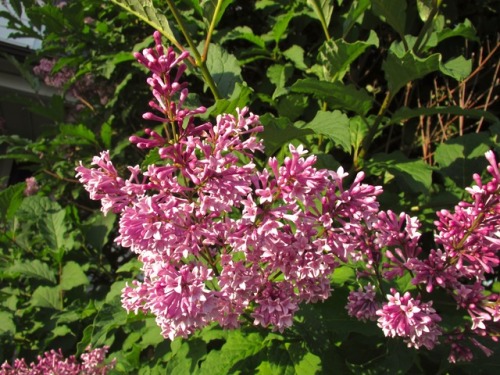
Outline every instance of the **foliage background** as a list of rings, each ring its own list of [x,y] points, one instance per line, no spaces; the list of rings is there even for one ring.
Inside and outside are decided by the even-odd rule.
[[[48,101],[7,98],[22,101],[27,110],[45,116],[49,124],[37,139],[23,139],[11,133],[0,137],[10,147],[3,157],[15,159],[17,167],[36,178],[41,188],[35,196],[24,197],[25,182],[8,180],[0,194],[0,297],[0,361],[21,357],[31,360],[44,351],[61,347],[65,353],[82,353],[86,346],[110,345],[110,357],[117,357],[116,373],[162,374],[292,373],[471,373],[497,373],[499,360],[498,353],[488,358],[478,351],[475,363],[449,365],[445,346],[431,352],[410,350],[397,340],[386,339],[374,323],[361,323],[348,317],[344,308],[349,290],[357,287],[352,269],[340,268],[333,274],[333,296],[323,304],[302,306],[294,328],[281,335],[252,327],[230,332],[211,326],[187,340],[163,340],[152,316],[127,315],[120,302],[120,289],[140,271],[140,264],[126,251],[114,245],[115,218],[111,213],[104,217],[74,178],[74,168],[80,159],[87,165],[93,155],[107,148],[117,165],[133,165],[142,154],[127,143],[129,135],[141,132],[145,124],[141,116],[150,97],[143,72],[130,53],[151,45],[153,28],[160,28],[173,44],[190,49],[193,57],[190,75],[190,102],[209,107],[208,118],[246,106],[259,115],[265,127],[266,156],[284,157],[288,143],[303,144],[318,156],[319,166],[332,169],[342,164],[349,171],[365,170],[370,183],[384,186],[383,208],[412,213],[423,222],[424,246],[432,248],[432,225],[437,209],[453,207],[463,197],[473,172],[481,172],[486,164],[482,154],[491,148],[499,152],[498,73],[498,1],[443,1],[436,13],[437,1],[388,0],[330,1],[212,1],[182,0],[162,2],[125,0],[40,3],[33,0],[5,1],[11,12],[1,12],[18,35],[41,38],[42,48],[22,62],[13,62],[35,90],[42,85],[31,69],[44,57],[57,59],[53,73],[69,67],[76,73],[60,93]],[[452,319],[462,319],[456,312],[441,305],[442,313]],[[85,79],[91,82],[69,97],[70,89]],[[490,283],[491,290],[500,292],[496,276]],[[406,281],[401,279],[401,291],[413,287]],[[29,22],[19,20],[23,9]]]

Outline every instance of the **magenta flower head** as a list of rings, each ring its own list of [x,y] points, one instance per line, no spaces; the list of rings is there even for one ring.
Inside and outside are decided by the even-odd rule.
[[[356,291],[352,291],[349,293],[348,302],[346,306],[349,315],[363,321],[371,320],[374,321],[377,319],[377,310],[380,308],[379,303],[376,302],[376,294],[375,287],[370,283],[362,288],[361,287]]]
[[[333,200],[340,182],[329,171],[315,169],[315,156],[308,156],[305,148],[290,146],[290,154],[281,165],[272,157],[267,166],[258,172],[253,161],[255,153],[263,151],[263,142],[256,137],[263,129],[258,117],[245,108],[236,110],[236,114],[220,114],[214,123],[198,122],[197,116],[205,111],[204,107],[190,108],[185,105],[188,92],[187,83],[182,80],[187,52],[177,55],[172,48],[162,46],[159,32],[154,34],[156,46],[135,55],[138,61],[152,72],[147,81],[151,88],[153,99],[149,104],[152,110],[144,115],[146,119],[160,124],[153,129],[145,129],[145,137],[133,135],[129,140],[139,148],[157,152],[161,162],[143,167],[128,167],[130,177],[120,177],[107,151],[92,160],[92,169],[80,164],[76,169],[77,175],[92,199],[101,201],[103,212],[112,211],[120,216],[117,243],[134,251],[143,263],[141,281],[134,281],[123,289],[122,304],[129,311],[153,312],[165,338],[185,337],[215,321],[226,328],[237,328],[242,321],[250,319],[256,324],[281,331],[292,325],[294,315],[301,303],[311,303],[324,300],[330,296],[330,275],[337,264],[329,243],[322,238],[323,226],[331,212],[331,204],[317,205],[328,190]],[[342,195],[349,206],[357,199],[356,209],[362,217],[362,204],[368,203],[375,208],[373,189],[357,180],[355,187]],[[346,220],[354,208],[345,207]]]
[[[418,348],[424,345],[427,349],[431,349],[438,343],[438,339],[441,334],[441,330],[437,324],[442,320],[432,307],[432,302],[424,303],[417,299],[412,298],[408,291],[402,296],[395,290],[391,288],[391,294],[387,295],[388,302],[384,304],[376,313],[379,317],[378,324],[386,336],[391,337],[402,337],[408,346]]]
[[[290,327],[301,304],[321,302],[330,297],[332,274],[340,264],[354,268],[363,288],[350,293],[346,308],[349,315],[361,320],[375,320],[386,336],[402,338],[410,347],[433,349],[445,330],[439,326],[441,318],[432,307],[432,302],[392,289],[385,303],[376,302],[376,296],[382,294],[375,286],[402,276],[410,276],[418,289],[423,284],[429,294],[437,288],[444,289],[471,320],[471,332],[476,335],[493,336],[491,325],[499,320],[498,297],[484,292],[485,275],[499,265],[498,252],[500,246],[499,169],[493,153],[486,153],[492,180],[483,184],[478,176],[474,177],[477,185],[468,190],[473,202],[461,202],[452,213],[443,210],[438,216],[436,241],[438,248],[425,253],[420,247],[419,220],[406,214],[381,210],[378,200],[383,188],[365,183],[365,173],[359,172],[347,186],[348,175],[341,166],[336,172],[315,168],[316,158],[301,146],[289,145],[288,154],[281,163],[272,156],[261,169],[255,155],[263,151],[263,143],[257,136],[263,129],[258,117],[247,108],[237,109],[234,114],[219,114],[213,123],[200,120],[200,114],[207,110],[202,106],[193,108],[187,104],[188,84],[183,80],[188,54],[164,47],[158,32],[154,36],[155,46],[134,55],[151,73],[147,81],[152,93],[151,108],[143,117],[154,124],[142,134],[130,136],[130,143],[155,155],[158,162],[128,166],[128,177],[121,177],[106,150],[94,158],[90,169],[81,163],[75,170],[91,199],[100,201],[104,213],[111,211],[120,216],[117,243],[135,253],[142,263],[141,275],[122,290],[122,304],[127,311],[153,314],[165,338],[186,337],[214,322],[233,330],[246,321],[281,332]],[[449,360],[469,358],[468,352],[456,343]]]

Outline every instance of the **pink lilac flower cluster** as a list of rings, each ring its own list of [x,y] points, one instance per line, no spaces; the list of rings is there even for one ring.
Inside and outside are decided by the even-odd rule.
[[[24,195],[26,196],[30,196],[35,194],[38,192],[39,188],[39,186],[37,182],[35,177],[28,177],[30,178],[26,178],[25,183],[26,183],[26,187],[24,191]]]
[[[104,347],[88,351],[81,355],[81,359],[79,362],[74,356],[64,357],[60,349],[58,351],[52,350],[46,353],[42,356],[38,356],[37,362],[33,362],[28,365],[24,359],[16,359],[11,366],[6,361],[0,368],[0,375],[42,375],[53,374],[76,375],[106,375],[114,366],[116,361],[112,361],[108,364],[104,363],[108,347]]]
[[[144,130],[145,136],[133,135],[129,141],[150,154],[149,160],[159,160],[142,167],[128,166],[128,177],[120,176],[107,150],[94,158],[90,169],[81,164],[76,168],[78,178],[94,200],[100,200],[104,214],[110,211],[120,215],[118,244],[135,252],[143,264],[141,277],[122,289],[122,304],[128,311],[152,313],[166,338],[185,337],[213,322],[227,328],[238,328],[244,321],[281,331],[290,327],[300,304],[323,301],[331,295],[330,277],[339,264],[355,267],[361,288],[351,292],[346,307],[349,315],[361,320],[375,320],[386,336],[402,338],[410,347],[432,349],[444,333],[439,324],[441,320],[431,301],[422,299],[420,284],[424,284],[429,294],[436,287],[448,289],[459,306],[471,313],[472,329],[484,336],[493,335],[489,324],[498,321],[498,295],[484,293],[482,283],[498,264],[497,252],[500,242],[498,227],[499,171],[492,153],[487,154],[493,181],[486,184],[469,189],[477,203],[461,203],[454,214],[441,212],[436,242],[441,246],[423,260],[418,220],[406,214],[380,210],[377,199],[383,188],[363,183],[365,173],[361,172],[345,187],[348,174],[341,168],[335,171],[314,168],[316,159],[300,146],[289,145],[289,156],[281,163],[271,157],[265,168],[257,168],[253,156],[264,148],[257,135],[263,129],[258,117],[244,107],[235,114],[220,114],[214,123],[199,121],[199,115],[205,112],[205,107],[191,108],[186,105],[188,94],[187,82],[182,81],[187,53],[178,54],[162,45],[159,33],[154,33],[156,46],[135,54],[138,61],[152,72],[147,81],[152,93],[151,110],[143,115],[144,119],[157,122],[156,127]],[[418,297],[392,289],[384,301],[381,284],[408,274],[412,275]]]
[[[194,124],[196,116],[206,110],[202,107],[191,109],[185,106],[188,91],[186,82],[180,81],[187,66],[183,62],[188,53],[176,54],[162,45],[159,33],[155,33],[156,47],[136,54],[136,59],[153,73],[147,81],[151,88],[154,100],[149,103],[152,111],[144,114],[145,119],[160,122],[159,128],[145,130],[145,137],[133,136],[129,140],[138,147],[156,153],[161,160],[142,169],[129,166],[130,177],[120,177],[107,152],[95,157],[90,168],[81,165],[77,167],[77,175],[94,200],[101,200],[104,213],[111,211],[120,215],[118,243],[138,254],[142,263],[143,281],[135,281],[123,290],[123,306],[130,311],[153,312],[165,338],[185,337],[212,322],[218,322],[222,327],[235,328],[248,318],[255,324],[281,331],[292,325],[294,315],[301,303],[322,301],[330,296],[330,277],[336,265],[336,258],[346,251],[335,235],[340,221],[359,221],[377,212],[376,196],[382,189],[362,184],[363,174],[359,175],[350,189],[343,190],[343,180],[347,175],[341,168],[337,172],[315,169],[315,156],[308,156],[303,147],[290,146],[290,154],[281,165],[276,158],[271,158],[266,168],[258,171],[253,161],[255,153],[263,150],[263,144],[255,135],[263,129],[258,118],[247,109],[238,110],[236,116],[226,114],[218,116],[215,123]]]
[[[33,69],[34,74],[38,77],[42,79],[45,85],[61,90],[67,90],[68,94],[82,101],[86,101],[84,97],[98,97],[101,104],[104,105],[108,102],[110,93],[111,93],[110,88],[96,83],[92,74],[86,74],[74,80],[76,74],[75,69],[65,66],[54,73],[54,68],[58,60],[56,59],[52,59],[42,58],[39,63]]]

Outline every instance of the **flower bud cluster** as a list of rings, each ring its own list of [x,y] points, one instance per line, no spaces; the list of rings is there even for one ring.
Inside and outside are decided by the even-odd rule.
[[[263,143],[256,137],[263,129],[258,117],[244,107],[235,114],[220,114],[214,123],[197,123],[198,115],[205,112],[205,107],[189,108],[186,104],[188,93],[187,83],[182,81],[187,53],[178,54],[161,44],[160,33],[155,33],[155,46],[135,55],[138,61],[153,73],[147,81],[152,91],[151,111],[144,114],[144,119],[154,121],[159,125],[145,131],[145,136],[130,136],[131,143],[149,152],[149,165],[128,167],[129,177],[120,177],[106,150],[92,160],[92,169],[80,164],[76,169],[77,175],[92,199],[101,201],[103,212],[113,211],[120,216],[117,243],[136,253],[143,264],[141,277],[122,289],[122,304],[128,311],[152,313],[166,338],[185,337],[213,322],[227,328],[238,328],[244,321],[281,331],[290,327],[300,304],[323,301],[331,295],[331,275],[338,266],[348,264],[358,269],[358,278],[363,287],[351,293],[346,307],[350,316],[363,320],[375,320],[386,336],[402,338],[410,347],[433,349],[444,331],[439,325],[441,319],[430,300],[392,289],[384,302],[381,284],[410,274],[417,288],[423,283],[429,293],[436,287],[448,289],[460,306],[471,313],[472,330],[479,330],[483,336],[492,334],[486,324],[499,321],[498,295],[486,295],[481,284],[498,263],[499,171],[492,153],[487,155],[493,180],[484,186],[476,176],[477,186],[470,190],[476,203],[461,203],[454,214],[442,211],[439,216],[437,242],[441,246],[423,260],[418,220],[406,214],[380,210],[377,198],[383,188],[363,183],[364,175],[361,171],[348,186],[344,186],[347,174],[341,167],[336,171],[314,168],[316,159],[300,146],[289,145],[289,156],[281,163],[271,157],[265,167],[257,168],[256,153],[263,151]]]

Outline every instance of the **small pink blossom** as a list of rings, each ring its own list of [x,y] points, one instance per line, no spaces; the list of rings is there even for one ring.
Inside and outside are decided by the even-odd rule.
[[[37,182],[35,177],[30,177],[25,180],[26,184],[26,189],[25,187],[24,194],[25,196],[29,196],[33,195],[37,193],[39,189],[39,186]]]
[[[349,293],[348,302],[346,306],[349,316],[356,318],[363,321],[372,320],[377,320],[377,311],[380,307],[376,300],[375,301],[376,293],[375,288],[372,284],[368,284],[362,288],[361,287],[356,291],[352,291]]]
[[[417,348],[424,346],[428,349],[432,349],[438,342],[438,338],[441,334],[441,330],[437,324],[442,320],[432,307],[432,302],[424,303],[417,299],[412,298],[408,291],[402,296],[395,290],[391,288],[391,294],[387,295],[388,303],[384,303],[382,307],[375,313],[379,316],[378,325],[387,337],[402,337],[409,347],[413,347]]]

